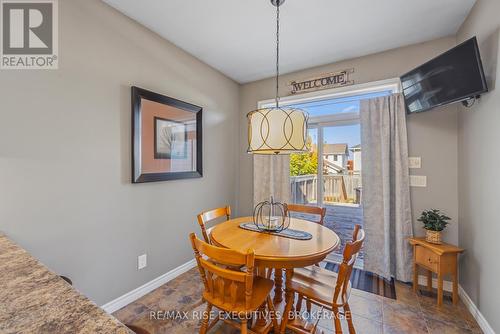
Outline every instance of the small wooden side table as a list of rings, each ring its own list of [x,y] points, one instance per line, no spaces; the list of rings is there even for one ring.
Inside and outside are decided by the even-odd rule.
[[[427,270],[427,289],[432,291],[432,273],[436,273],[438,282],[437,301],[437,305],[441,307],[443,300],[443,277],[447,274],[451,275],[453,279],[453,294],[452,298],[455,305],[458,303],[458,255],[465,250],[446,243],[440,244],[435,244],[427,242],[424,238],[408,238],[410,244],[413,245],[414,256],[413,273],[413,289],[416,294],[418,287],[418,271],[419,266]]]

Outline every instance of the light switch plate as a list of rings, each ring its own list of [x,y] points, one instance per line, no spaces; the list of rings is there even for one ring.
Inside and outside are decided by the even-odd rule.
[[[408,164],[409,162],[409,168],[412,169],[416,169],[421,168],[421,157],[409,157]]]
[[[427,178],[426,176],[410,175],[410,186],[413,187],[426,187],[427,185]]]
[[[146,267],[147,265],[147,254],[143,254],[143,255],[138,256],[138,270],[140,270]]]

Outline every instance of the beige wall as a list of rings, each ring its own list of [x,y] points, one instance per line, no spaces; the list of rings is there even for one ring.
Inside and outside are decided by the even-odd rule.
[[[194,215],[205,209],[226,204],[234,205],[235,191],[236,162],[239,85],[98,0],[60,0],[60,69],[55,71],[0,71],[0,230],[27,249],[56,272],[71,277],[77,288],[99,304],[107,302],[192,259],[188,238],[188,232],[199,230]],[[197,179],[141,184],[130,184],[130,134],[131,122],[130,85],[139,86],[204,107],[204,178]],[[137,272],[137,255],[148,253],[148,268]]]
[[[500,234],[499,203],[500,179],[499,175],[500,157],[499,151],[500,135],[500,93],[496,82],[500,76],[499,55],[500,0],[478,0],[470,15],[464,23],[458,34],[458,42],[477,36],[485,71],[488,81],[490,93],[486,94],[470,109],[461,108],[459,115],[459,198],[460,244],[467,250],[461,258],[460,282],[462,286],[480,310],[495,332],[500,332],[499,304],[500,298],[500,290],[498,289],[500,244],[497,238]]]
[[[410,156],[422,156],[422,169],[410,171],[414,175],[427,175],[428,184],[427,188],[412,188],[411,192],[412,198],[413,214],[416,219],[422,210],[430,208],[440,208],[453,218],[453,224],[445,231],[445,239],[450,242],[458,243],[458,233],[457,154],[457,106],[453,105],[429,112],[408,116],[409,149]],[[376,54],[285,75],[281,77],[281,91],[283,96],[289,95],[284,83],[327,72],[349,68],[355,68],[355,73],[351,76],[357,84],[397,77],[448,49],[454,46],[456,42],[455,36],[441,39],[388,51]],[[273,98],[274,88],[274,79],[267,79],[243,85],[240,94],[240,136],[239,161],[238,208],[240,214],[250,214],[252,209],[252,197],[253,181],[252,158],[245,153],[247,148],[246,113],[256,108],[258,101]],[[424,231],[415,223],[416,233],[420,234]],[[287,55],[283,55],[284,62]]]

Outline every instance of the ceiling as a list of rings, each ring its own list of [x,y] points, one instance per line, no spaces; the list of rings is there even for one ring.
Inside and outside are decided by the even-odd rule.
[[[281,9],[281,19],[280,56],[281,72],[285,73],[330,63],[455,34],[471,9],[476,0],[326,0],[287,0]],[[245,83],[269,77],[275,73],[275,8],[266,0],[102,0],[120,11],[239,83]]]

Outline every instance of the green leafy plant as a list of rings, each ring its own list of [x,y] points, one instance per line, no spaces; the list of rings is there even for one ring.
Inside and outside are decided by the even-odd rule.
[[[432,210],[423,211],[418,221],[422,222],[424,225],[424,229],[434,231],[442,231],[447,227],[448,222],[451,218],[443,214],[437,209],[430,209]]]
[[[306,146],[309,151],[304,153],[294,154],[290,154],[290,176],[296,176],[317,174],[318,158],[317,152],[314,149],[313,151],[312,138],[308,135]]]
[[[315,174],[317,173],[317,152],[305,152],[307,153],[295,154],[290,155],[290,176],[297,176]]]

